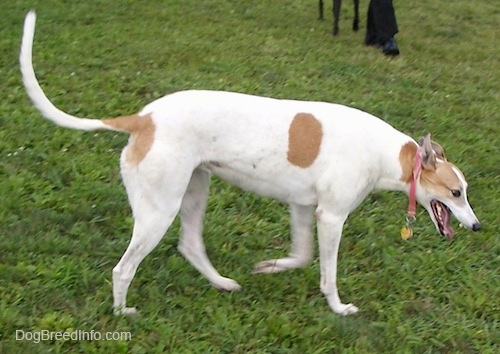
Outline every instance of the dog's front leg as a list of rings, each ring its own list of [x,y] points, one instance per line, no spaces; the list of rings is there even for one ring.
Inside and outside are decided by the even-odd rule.
[[[291,251],[288,257],[279,259],[268,260],[257,263],[254,267],[254,273],[258,274],[263,273],[274,273],[296,268],[302,267],[309,263],[312,257],[312,226],[314,207],[290,204],[291,224],[291,235],[292,240]]]
[[[342,232],[343,225],[348,215],[340,215],[335,213],[320,206],[316,211],[320,257],[321,279],[321,291],[326,297],[329,305],[335,313],[342,315],[349,315],[357,312],[358,308],[352,304],[343,304],[340,299],[338,292],[336,281],[337,271],[337,263],[338,253]]]

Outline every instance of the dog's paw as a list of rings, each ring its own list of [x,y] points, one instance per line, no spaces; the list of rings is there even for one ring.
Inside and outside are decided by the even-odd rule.
[[[300,268],[306,265],[309,261],[309,257],[287,257],[285,258],[268,260],[260,262],[254,265],[253,274],[265,274],[282,272],[288,270],[293,269]]]
[[[339,304],[333,311],[342,316],[345,316],[357,313],[360,310],[355,305],[351,304]]]
[[[267,274],[280,272],[284,271],[288,269],[287,267],[283,267],[279,259],[275,259],[273,260],[268,260],[260,262],[254,265],[253,272],[253,274]]]
[[[221,277],[215,281],[212,282],[212,285],[216,288],[221,290],[230,291],[238,291],[242,288],[237,282],[232,279],[224,277]]]
[[[135,315],[139,313],[135,307],[121,307],[119,308],[114,309],[114,314],[115,316],[128,315]]]

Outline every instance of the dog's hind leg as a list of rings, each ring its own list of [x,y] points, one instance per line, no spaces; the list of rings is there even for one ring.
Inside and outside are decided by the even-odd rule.
[[[131,282],[141,261],[157,246],[179,211],[184,193],[187,187],[191,171],[179,167],[178,169],[171,168],[176,174],[169,173],[157,163],[157,169],[143,167],[126,170],[121,170],[134,215],[134,225],[132,238],[125,252],[113,270],[113,283],[114,311],[115,315],[137,313],[136,309],[132,307],[126,307],[126,295]]]
[[[292,240],[291,251],[288,257],[284,258],[264,261],[257,263],[254,267],[254,273],[274,273],[283,271],[290,269],[302,267],[310,262],[312,255],[312,226],[314,207],[291,204],[290,206],[291,220],[291,230]]]
[[[138,205],[138,208],[144,208],[145,212],[136,213],[133,234],[129,246],[120,260],[113,270],[113,283],[114,311],[116,315],[123,314],[133,314],[136,312],[135,308],[126,307],[126,297],[129,286],[141,261],[155,248],[176,216],[180,202],[179,200],[177,207],[173,204],[169,210],[154,210],[155,206],[146,202]]]
[[[181,253],[191,264],[196,269],[209,280],[212,285],[216,288],[229,291],[240,290],[241,286],[235,280],[221,276],[211,263],[206,253],[202,235],[203,221],[206,204],[209,190],[210,176],[208,172],[198,168],[193,173],[188,187],[183,199],[181,207],[181,221],[182,233],[179,242],[178,248]]]

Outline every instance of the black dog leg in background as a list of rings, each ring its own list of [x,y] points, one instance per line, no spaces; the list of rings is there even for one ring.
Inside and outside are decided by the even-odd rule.
[[[332,34],[337,37],[339,30],[339,19],[342,1],[343,0],[333,0],[333,16],[334,20]],[[354,0],[354,14],[353,25],[352,27],[355,32],[359,29],[359,0]],[[318,20],[324,20],[324,4],[323,0],[319,0],[318,8],[319,12]]]

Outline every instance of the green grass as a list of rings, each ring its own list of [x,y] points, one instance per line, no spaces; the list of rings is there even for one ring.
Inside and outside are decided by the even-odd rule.
[[[331,37],[331,21],[318,22],[316,0],[248,1],[209,0],[157,1],[98,1],[14,0],[0,4],[0,196],[0,353],[97,353],[494,353],[499,351],[499,200],[500,163],[498,27],[500,8],[494,1],[394,1],[401,33],[396,36],[403,54],[393,60],[362,44],[364,32],[351,33],[352,4],[344,3],[340,37]],[[305,269],[267,276],[250,275],[254,262],[285,255],[289,247],[287,207],[214,180],[206,218],[205,239],[210,258],[221,273],[237,280],[244,287],[240,293],[218,293],[181,257],[176,248],[179,226],[177,220],[161,243],[141,265],[129,291],[128,304],[140,307],[141,316],[129,318],[112,316],[111,270],[127,247],[133,222],[119,175],[119,153],[128,137],[111,133],[85,133],[61,129],[40,118],[22,89],[17,60],[24,14],[33,7],[39,14],[34,50],[35,70],[48,96],[61,108],[76,115],[100,118],[135,112],[148,102],[167,93],[190,88],[225,90],[287,98],[331,101],[358,107],[377,115],[416,139],[429,131],[469,179],[469,198],[485,229],[475,234],[460,228],[451,243],[438,236],[426,213],[420,209],[415,232],[419,236],[405,243],[399,236],[407,201],[403,194],[374,192],[350,217],[344,231],[339,262],[340,297],[361,307],[357,315],[346,318],[332,314],[319,290],[319,264],[317,258]],[[15,331],[130,331],[131,341],[45,341],[38,344],[15,340]],[[362,1],[362,22],[368,1]]]

